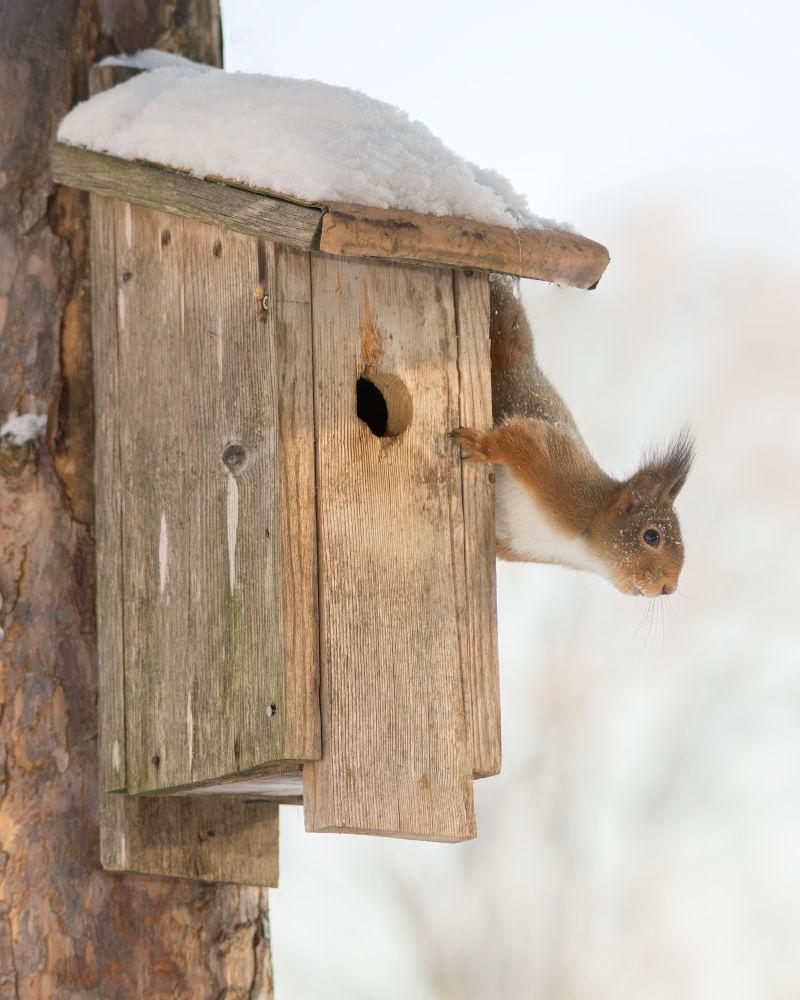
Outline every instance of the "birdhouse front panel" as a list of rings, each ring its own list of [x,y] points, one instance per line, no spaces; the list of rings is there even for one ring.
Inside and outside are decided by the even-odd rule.
[[[484,520],[491,522],[491,495],[483,491],[491,470],[465,468],[449,433],[461,423],[461,382],[488,365],[488,289],[485,275],[471,277],[477,294],[461,310],[476,312],[460,327],[452,269],[363,261],[317,254],[312,256],[313,313],[318,464],[318,507],[323,735],[323,759],[305,769],[306,824],[309,830],[343,830],[453,840],[474,836],[473,772],[499,769],[499,733],[494,732],[495,760],[475,766],[474,755],[483,751],[473,740],[471,708],[477,673],[486,669],[470,648],[470,616],[475,602],[484,622],[494,613],[494,587],[481,587],[466,596],[479,559],[493,568],[492,553],[465,546],[466,535],[485,537]],[[483,506],[464,504],[476,484],[481,490]],[[490,397],[482,398],[480,418],[489,419]],[[480,709],[494,713],[495,698]]]

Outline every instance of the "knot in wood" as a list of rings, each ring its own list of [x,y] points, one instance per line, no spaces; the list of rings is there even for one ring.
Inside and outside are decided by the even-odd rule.
[[[248,460],[247,449],[240,443],[230,443],[224,449],[222,455],[222,461],[226,468],[235,476],[241,473],[246,466]]]

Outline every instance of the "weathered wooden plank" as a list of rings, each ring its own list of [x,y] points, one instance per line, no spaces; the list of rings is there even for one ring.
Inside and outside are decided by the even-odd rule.
[[[187,480],[186,446],[194,431],[186,408],[187,386],[183,291],[183,220],[119,202],[116,215],[117,307],[120,354],[121,463],[123,474],[123,518],[125,630],[124,636],[128,790],[135,792],[184,784],[191,779],[188,745],[191,735],[187,714],[190,655],[188,637],[190,553],[188,527],[189,497],[194,485]]]
[[[266,262],[269,281],[269,299],[264,303],[269,315],[269,329],[274,348],[277,374],[275,401],[277,411],[280,521],[280,602],[282,637],[283,705],[276,708],[283,716],[283,755],[285,759],[314,760],[321,756],[317,587],[316,479],[314,442],[313,353],[310,258],[307,253],[271,243],[262,247],[262,260]]]
[[[278,886],[278,806],[272,803],[243,801],[227,798],[222,800],[205,796],[192,797],[105,795],[102,802],[101,821],[101,862],[107,870],[133,872],[273,887]]]
[[[134,204],[212,224],[216,224],[238,233],[269,239],[300,248],[311,249],[318,247],[322,210],[254,192],[245,188],[208,179],[204,180],[176,170],[135,161],[129,161],[58,142],[51,152],[51,167],[54,179],[60,183],[108,197],[124,199]]]
[[[52,173],[57,182],[110,197],[124,198],[136,204],[228,228],[233,231],[308,250],[318,249],[334,255],[387,258],[513,274],[583,288],[593,288],[602,277],[609,260],[608,249],[591,239],[561,230],[505,228],[456,217],[431,216],[400,209],[338,204],[319,207],[292,201],[289,195],[255,189],[224,178],[197,178],[167,166],[125,160],[58,142],[51,150]]]
[[[119,427],[119,386],[116,296],[116,259],[113,202],[91,196],[92,300],[92,325],[96,424],[95,439],[95,479],[96,499],[95,530],[97,550],[97,611],[99,686],[99,752],[101,789],[110,792],[126,788],[123,615],[122,508]]]
[[[128,789],[133,792],[161,791],[226,780],[281,762],[320,757],[316,593],[316,536],[311,321],[308,256],[288,248],[261,245],[257,240],[216,227],[121,204],[117,224],[121,364],[125,375],[120,396],[126,507],[123,528],[126,550]]]
[[[447,434],[458,422],[458,383],[452,277],[449,271],[312,256],[312,279],[317,441],[323,760],[304,768],[306,828],[311,831],[343,831],[453,841],[475,836],[471,758],[462,685],[457,594],[464,574],[464,547],[454,544],[453,512],[461,503],[461,461]],[[407,430],[395,438],[376,437],[356,414],[356,382],[364,372],[394,392],[385,375],[401,379],[411,397],[413,416]]]
[[[337,204],[329,204],[323,219],[319,250],[331,254],[362,257],[394,258],[513,274],[583,288],[593,287],[600,279],[609,261],[608,251],[604,246],[579,235],[558,230],[536,229],[514,229],[489,225],[462,218],[430,216],[404,210]]]
[[[185,225],[185,314],[191,398],[187,402],[194,434],[185,443],[188,474],[193,484],[189,521],[192,552],[189,643],[192,649],[192,781],[207,781],[281,759],[285,719],[281,646],[280,549],[276,357],[265,304],[269,293],[260,273],[258,240],[188,220]]]
[[[498,774],[501,767],[500,705],[496,607],[496,579],[493,472],[486,464],[463,462],[462,467],[462,485],[465,563],[465,612],[462,624],[467,702],[470,708],[470,728],[474,776],[480,777]],[[491,372],[489,350],[489,292],[487,275],[481,273],[455,270],[453,274],[458,342],[460,426],[490,429],[492,424]]]

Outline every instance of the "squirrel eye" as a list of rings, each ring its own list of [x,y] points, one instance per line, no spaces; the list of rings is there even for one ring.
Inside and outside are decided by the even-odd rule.
[[[645,543],[653,547],[657,547],[659,545],[661,538],[660,533],[656,530],[652,528],[649,528],[644,531],[643,536]]]

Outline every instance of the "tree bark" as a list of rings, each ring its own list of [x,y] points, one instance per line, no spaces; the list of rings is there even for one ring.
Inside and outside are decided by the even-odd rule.
[[[0,15],[0,428],[10,412],[48,414],[46,436],[19,444],[0,439],[0,998],[151,997],[267,998],[272,996],[266,891],[104,872],[99,865],[92,460],[93,426],[88,287],[87,197],[69,189],[53,189],[47,159],[60,117],[86,94],[89,65],[104,54],[153,45],[218,65],[221,60],[218,0],[1,0]]]

